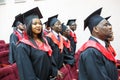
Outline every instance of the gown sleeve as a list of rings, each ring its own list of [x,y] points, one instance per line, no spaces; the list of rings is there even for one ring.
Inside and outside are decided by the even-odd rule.
[[[17,36],[13,33],[10,35],[10,37],[9,44],[10,42],[9,49],[9,61],[11,64],[15,62],[15,58],[14,58],[16,51],[15,53],[16,49],[15,51],[16,47],[16,44],[18,40]]]
[[[30,55],[31,51],[30,52],[31,48],[30,50],[31,47],[27,45],[23,44],[25,43],[22,43],[18,44],[18,45],[16,49],[17,54],[16,55],[16,62],[18,67],[19,75],[21,80],[38,80],[38,79],[35,74],[32,64],[30,59]]]

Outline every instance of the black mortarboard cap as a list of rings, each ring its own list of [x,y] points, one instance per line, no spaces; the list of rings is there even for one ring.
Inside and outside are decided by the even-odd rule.
[[[104,18],[100,16],[102,9],[103,8],[101,8],[97,10],[87,17],[84,21],[84,29],[85,31],[86,27],[88,27],[90,31],[91,33],[93,29],[93,27],[94,27],[99,24],[99,22],[103,20]]]
[[[24,21],[22,14],[21,13],[19,14],[16,16],[15,15],[15,19],[13,23],[12,27],[16,27],[20,24],[22,23],[23,25]]]
[[[24,13],[23,12],[24,20],[26,21],[24,21],[26,25],[26,26],[31,22],[33,18],[39,18],[39,19],[43,18],[43,17],[38,7],[36,7],[32,9]]]
[[[75,19],[69,19],[67,23],[68,26],[69,24],[69,26],[73,24],[71,23],[73,23],[77,20]]]
[[[61,33],[63,33],[67,28],[66,24],[65,26],[64,23],[62,23],[61,27],[62,25],[62,29]]]
[[[48,26],[48,21],[47,21],[42,24],[44,24]]]
[[[56,15],[55,15],[51,17],[48,18],[48,26],[51,27],[58,21],[57,16],[58,18],[58,14]]]
[[[109,16],[104,19],[108,20],[111,16]]]

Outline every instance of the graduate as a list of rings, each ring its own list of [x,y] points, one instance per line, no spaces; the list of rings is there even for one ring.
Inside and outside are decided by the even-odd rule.
[[[10,42],[9,49],[9,61],[11,64],[15,62],[15,58],[14,57],[16,52],[15,51],[16,45],[18,41],[24,37],[23,35],[24,33],[25,28],[23,20],[23,18],[22,14],[20,14],[16,16],[15,19],[15,20],[12,26],[13,27],[15,28],[13,32],[10,36],[9,44]]]
[[[113,35],[112,26],[108,20],[110,18],[104,18],[101,16],[100,16],[102,8],[101,8],[97,10],[87,17],[84,21],[84,29],[86,29],[88,27],[90,31],[91,35],[88,41],[84,44],[83,45],[79,50],[79,55],[80,53],[79,60],[79,80],[118,80],[118,74],[116,64],[116,60],[115,58],[116,54],[112,46],[110,44],[109,47],[106,47],[106,41],[112,41],[113,39]]]
[[[50,58],[52,54],[52,50],[50,46],[49,47],[47,40],[43,37],[42,30],[43,32],[42,27],[42,23],[40,19],[42,18],[42,16],[41,12],[40,12],[38,7],[36,7],[32,9],[24,13],[23,13],[25,24],[26,24],[27,38],[23,38],[22,41],[21,39],[17,45],[16,51],[17,53],[15,57],[16,57],[16,61],[18,69],[20,80],[50,80],[50,76],[51,68],[51,60]]]
[[[72,45],[69,43],[71,43],[69,39],[68,40],[69,33],[70,35],[70,30],[68,29],[66,25],[65,26],[63,22],[62,27],[62,29],[61,33],[63,36],[63,43],[64,47],[63,51],[64,55],[64,63],[67,64],[72,65],[70,66],[74,65],[75,60],[74,57],[74,53]]]
[[[43,24],[45,25],[45,29],[43,31],[44,36],[45,36],[49,33],[51,32],[51,28],[52,27],[48,26],[48,21],[47,21]]]
[[[73,56],[74,52],[73,49],[68,38],[67,38],[69,35],[70,31],[67,27],[66,24],[65,26],[63,22],[62,26],[62,30],[61,33],[63,36],[63,43],[64,47],[63,51],[64,57],[64,65],[60,70],[64,75],[64,77],[62,79],[60,78],[56,80],[73,80],[74,79],[72,75],[71,68],[74,64],[75,63],[74,54]]]
[[[70,36],[68,37],[71,42],[72,47],[73,45],[74,53],[76,50],[77,39],[75,31],[77,27],[76,20],[77,19],[69,19],[67,23],[67,26],[69,26],[70,32]]]
[[[53,79],[58,78],[63,78],[63,75],[61,71],[59,70],[62,68],[63,64],[63,57],[64,59],[63,52],[63,47],[64,49],[63,42],[63,38],[61,34],[60,33],[62,29],[60,20],[57,19],[58,15],[58,14],[53,16],[49,18],[48,19],[48,26],[50,26],[52,30],[46,37],[48,41],[48,42],[51,47],[53,51],[52,56],[52,76],[51,74],[52,79],[55,78]]]

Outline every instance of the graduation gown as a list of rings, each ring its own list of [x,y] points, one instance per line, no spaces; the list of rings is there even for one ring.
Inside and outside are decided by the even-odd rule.
[[[22,39],[17,46],[16,51],[17,53],[15,57],[16,57],[16,61],[18,68],[20,79],[21,80],[49,80],[49,78],[51,67],[51,62],[50,55],[52,55],[47,53],[50,51],[44,51],[48,49],[41,46],[41,48],[37,48],[36,45],[35,41],[33,40],[26,40]],[[41,50],[42,48],[45,50]]]
[[[106,50],[107,49],[100,45],[102,47],[97,48],[93,47],[90,47],[90,46],[84,49],[80,55],[79,62],[79,80],[118,80],[118,76],[117,69],[115,63],[115,61],[113,57],[108,55],[109,53],[108,51],[108,54],[104,53],[101,52],[106,51]],[[94,41],[99,44],[95,39],[91,37],[90,40]],[[100,50],[103,49],[103,51]],[[84,48],[83,46],[82,48]],[[107,55],[109,56],[106,56]]]
[[[15,62],[15,56],[14,58],[16,51],[15,53],[16,49],[16,44],[22,37],[22,33],[20,33],[20,32],[16,30],[17,31],[15,31],[10,35],[9,46],[9,61],[11,64]]]
[[[77,41],[76,34],[72,32],[70,32],[70,34],[68,38],[70,41],[73,48],[74,54],[76,50],[76,45]]]
[[[62,78],[57,78],[57,80],[73,80],[74,78],[72,74],[71,68],[74,64],[75,63],[74,54],[73,56],[74,52],[72,48],[69,40],[65,40],[63,41],[64,47],[63,51],[64,57],[64,63],[65,65],[59,70],[63,73],[64,77],[61,79]]]
[[[64,63],[66,64],[73,65],[75,61],[74,56],[74,52],[69,40],[65,40],[63,41],[64,47],[63,51],[64,57]]]
[[[63,61],[64,57],[63,52],[63,41],[61,35],[60,37],[60,41],[58,41],[58,40],[52,32],[50,32],[46,37],[50,46],[51,46],[53,52],[52,55],[52,76],[55,76],[53,77],[57,76],[58,69],[59,71],[60,69],[63,65]]]

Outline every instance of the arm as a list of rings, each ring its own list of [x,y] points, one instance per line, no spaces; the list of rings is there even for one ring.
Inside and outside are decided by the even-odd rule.
[[[16,57],[16,62],[18,67],[19,75],[21,80],[37,80],[37,78],[34,72],[34,70],[32,66],[32,64],[30,58],[30,51],[31,53],[30,49],[31,51],[30,46],[26,45],[22,43],[21,43],[19,44],[18,45],[16,49],[17,52]]]

